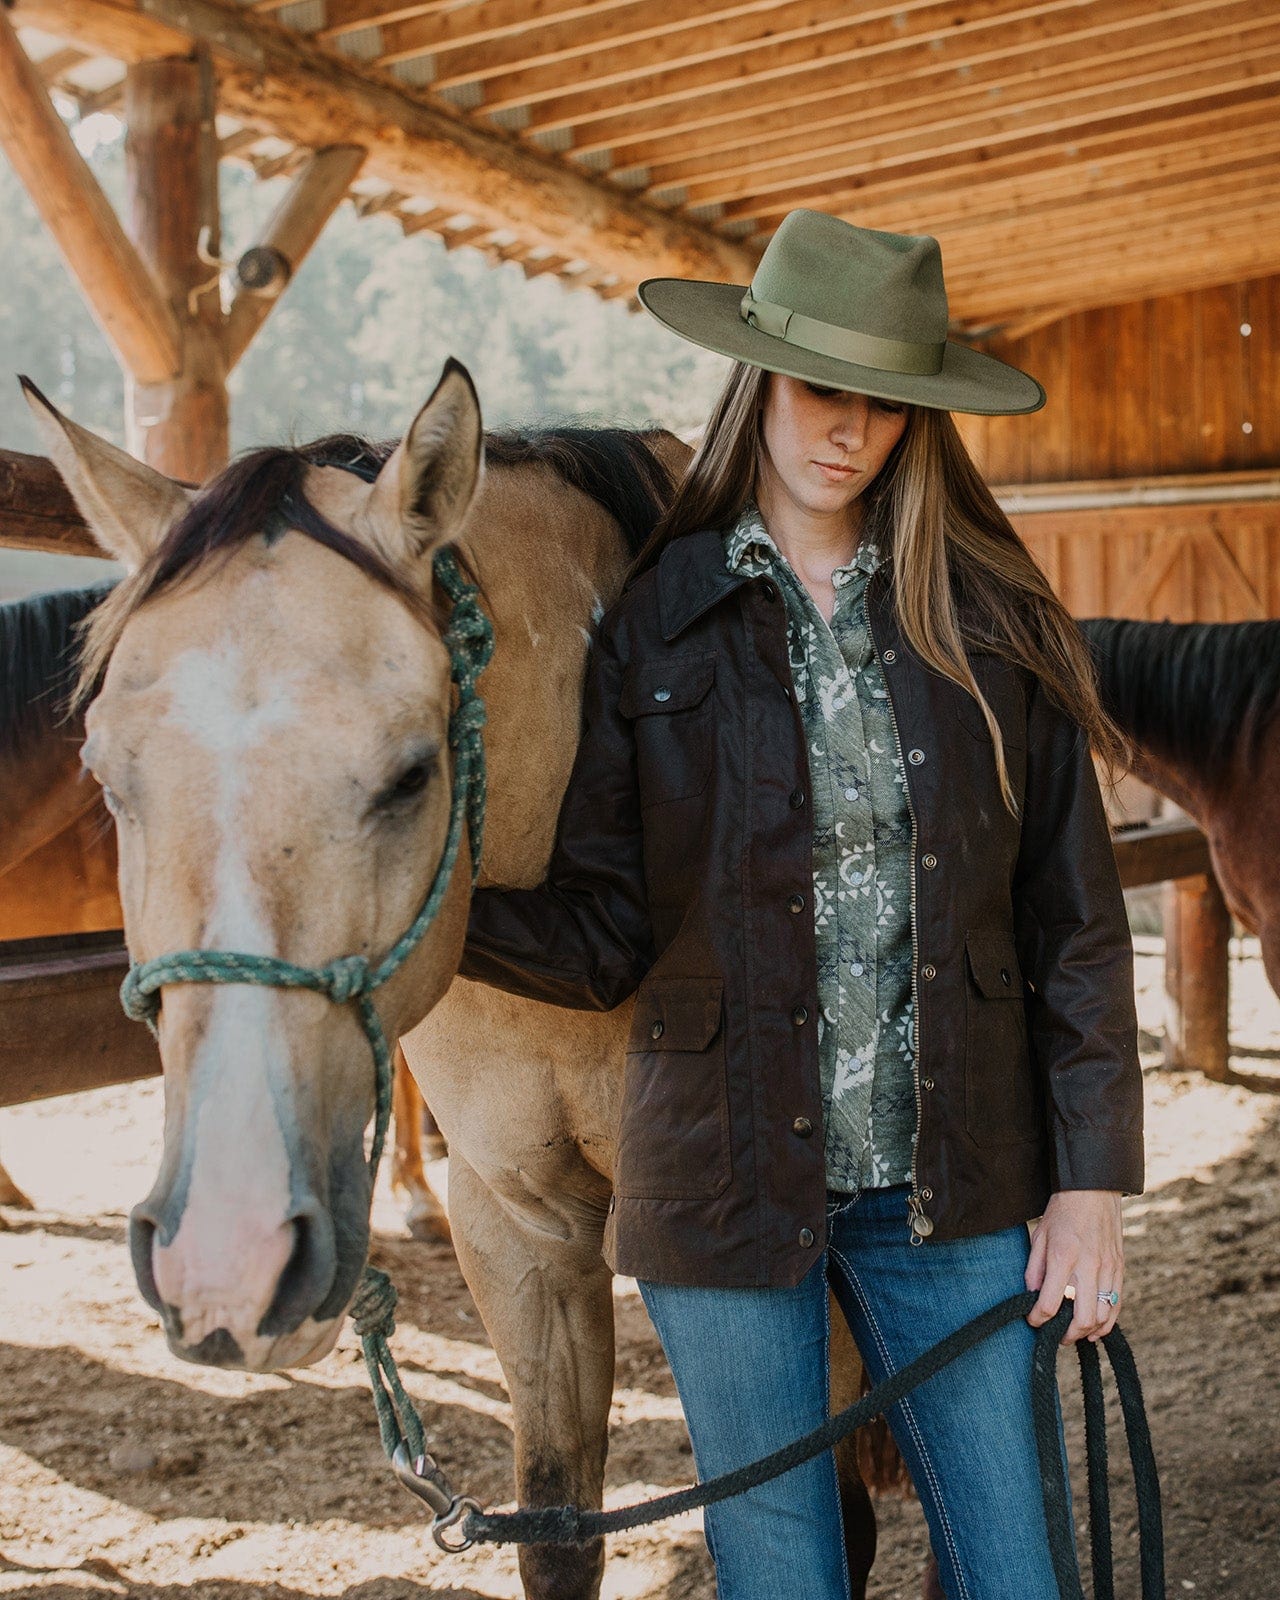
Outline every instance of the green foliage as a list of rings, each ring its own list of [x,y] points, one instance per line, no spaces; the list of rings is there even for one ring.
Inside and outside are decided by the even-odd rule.
[[[340,208],[231,379],[233,449],[346,429],[378,437],[398,436],[434,386],[446,355],[465,362],[477,385],[488,426],[534,425],[571,418],[636,426],[653,421],[683,432],[701,423],[729,366],[725,359],[678,339],[650,318],[581,290],[566,290],[550,275],[527,281],[515,263],[493,268],[477,251],[464,247],[451,252],[427,233],[405,237],[390,218],[358,220],[349,204]],[[114,358],[14,172],[0,160],[0,214],[7,218],[6,270],[0,291],[0,441],[6,448],[39,449],[13,374],[26,371],[74,418],[122,442],[124,389]],[[233,256],[248,246],[283,192],[284,179],[260,184],[244,169],[225,163],[222,171],[223,255]],[[114,199],[123,188],[123,137],[110,118],[97,117],[79,131],[96,172]]]

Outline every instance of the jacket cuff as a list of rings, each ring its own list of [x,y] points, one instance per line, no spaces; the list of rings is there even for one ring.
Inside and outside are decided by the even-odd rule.
[[[1143,1136],[1141,1128],[1131,1131],[1109,1127],[1104,1134],[1095,1129],[1071,1129],[1055,1116],[1053,1122],[1051,1153],[1051,1191],[1093,1189],[1115,1191],[1125,1195],[1137,1195],[1143,1192],[1145,1182]]]

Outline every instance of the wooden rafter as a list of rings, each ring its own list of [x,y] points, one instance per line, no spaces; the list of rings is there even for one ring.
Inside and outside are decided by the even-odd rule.
[[[529,241],[584,257],[632,286],[644,275],[664,274],[746,281],[754,268],[755,254],[691,221],[674,217],[527,149],[510,136],[484,131],[365,74],[262,18],[208,0],[86,0],[84,0],[18,0],[17,20],[81,40],[127,60],[174,48],[173,41],[197,36],[208,39],[218,72],[220,108],[247,124],[275,131],[312,149],[357,138],[369,146],[368,169],[396,187],[422,193],[497,226],[512,228]]]
[[[0,14],[0,143],[57,242],[80,289],[124,364],[138,381],[158,382],[173,376],[181,362],[181,337],[176,319],[50,101],[38,71],[23,50],[7,14]]]
[[[260,244],[280,252],[293,274],[319,237],[327,221],[346,194],[364,161],[365,151],[360,146],[336,145],[316,152],[302,169],[267,225]],[[228,311],[223,338],[225,355],[229,369],[239,360],[268,315],[275,301],[240,290]]]

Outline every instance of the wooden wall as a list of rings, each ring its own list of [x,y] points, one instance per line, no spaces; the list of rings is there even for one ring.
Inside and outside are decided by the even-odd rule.
[[[1214,288],[1075,313],[1013,340],[993,340],[984,348],[1037,376],[1049,393],[1046,406],[1032,416],[958,419],[968,447],[995,488],[1099,490],[1156,487],[1174,494],[1218,486],[1223,498],[1192,503],[1010,512],[1011,518],[1074,615],[1224,621],[1280,617],[1280,487],[1248,502],[1226,498],[1232,488],[1280,474],[1280,278],[1279,274]]]

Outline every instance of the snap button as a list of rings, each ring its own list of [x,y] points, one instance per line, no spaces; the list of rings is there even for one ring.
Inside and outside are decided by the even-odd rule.
[[[656,1020],[651,1026],[650,1033],[652,1038],[656,1040],[661,1037],[664,1031],[664,1023],[660,1020]]]
[[[800,789],[796,789],[791,792],[789,799],[790,806],[794,809],[798,809],[804,805],[805,801],[804,791]]]
[[[925,755],[923,751],[918,748],[913,748],[908,753],[908,760],[913,764],[917,765],[921,763],[925,760]]]
[[[800,1230],[798,1238],[800,1245],[805,1248],[812,1246],[814,1239],[814,1235],[811,1229],[805,1227]]]
[[[932,1233],[934,1225],[931,1219],[923,1215],[917,1215],[912,1218],[911,1226],[914,1233],[925,1238]]]
[[[766,599],[771,601],[777,599],[777,592],[776,588],[772,582],[766,580],[761,587],[761,592]]]
[[[659,687],[653,691],[653,700],[660,702],[664,702],[670,699],[671,695],[671,690],[666,687]]]
[[[922,976],[930,980],[936,976],[936,968],[931,964],[926,964],[921,968]]]
[[[796,1026],[804,1025],[808,1018],[808,1012],[806,1007],[802,1005],[798,1005],[792,1009],[791,1017],[793,1022]]]
[[[923,1081],[923,1087],[927,1090],[932,1090],[935,1086],[935,1081],[931,1078],[925,1078]]]
[[[812,1122],[806,1117],[800,1116],[794,1119],[792,1127],[795,1134],[800,1137],[806,1138],[812,1135]]]
[[[888,648],[883,652],[882,659],[885,663],[892,664],[896,659],[896,651],[892,648]]]
[[[931,853],[926,853],[922,858],[922,864],[925,869],[933,869],[937,864],[937,857]]]
[[[1000,975],[1002,983],[1008,987],[1011,983],[1011,976],[1007,968],[1000,968]]]
[[[804,909],[805,899],[803,895],[798,893],[791,896],[788,901],[788,908],[793,913],[797,913]]]

